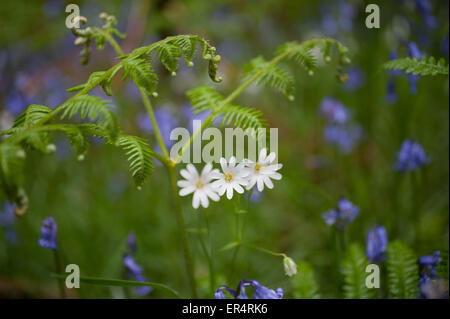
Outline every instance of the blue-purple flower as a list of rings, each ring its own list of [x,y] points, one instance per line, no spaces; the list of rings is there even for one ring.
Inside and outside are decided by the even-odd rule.
[[[420,294],[419,298],[431,299],[435,299],[448,298],[448,282],[442,280],[437,276],[437,272],[436,267],[440,265],[442,259],[440,255],[440,251],[436,251],[431,255],[427,255],[420,257],[418,261],[420,273],[420,279],[419,288]]]
[[[432,11],[432,7],[431,3],[427,0],[416,0],[415,3],[417,9],[421,15],[423,19],[425,24],[428,28],[433,29],[437,27],[437,21],[435,17],[433,16]]]
[[[14,228],[14,224],[17,218],[15,214],[14,213],[15,205],[8,202],[5,202],[2,209],[0,211],[0,228],[3,228],[4,230],[6,240],[10,243],[13,244],[17,243],[18,237],[17,239],[17,234]]]
[[[135,281],[140,282],[146,282],[147,280],[143,273],[143,268],[135,261],[134,256],[137,250],[136,239],[134,232],[131,232],[127,239],[128,252],[124,254],[123,263],[125,267],[126,275],[130,277],[134,278]],[[143,297],[150,293],[153,289],[152,287],[145,286],[135,288],[135,293],[139,296]]]
[[[39,245],[44,248],[52,250],[56,250],[58,248],[57,243],[57,226],[53,218],[54,217],[47,217],[43,222],[41,228],[41,236],[38,241]]]
[[[423,148],[418,142],[408,139],[403,142],[401,147],[397,155],[397,159],[394,165],[394,169],[400,172],[412,171],[417,169],[424,165],[428,164],[430,161]]]
[[[346,72],[348,75],[348,80],[343,84],[346,89],[350,91],[354,91],[357,90],[363,86],[365,82],[365,77],[364,73],[361,68],[357,67],[351,67],[353,68],[349,68]]]
[[[374,262],[379,262],[385,260],[385,252],[387,247],[388,239],[386,229],[380,225],[376,225],[368,231],[367,235],[366,246],[366,254],[369,261]]]
[[[422,55],[418,48],[416,44],[412,42],[408,42],[408,47],[409,55],[412,57],[419,59],[423,56]],[[408,78],[410,85],[410,91],[413,95],[417,93],[417,82],[419,78],[419,76],[411,73],[408,74]]]
[[[229,293],[233,298],[238,299],[250,299],[247,295],[246,288],[249,287],[253,287],[253,294],[252,299],[283,299],[283,288],[278,288],[275,290],[266,287],[262,285],[256,280],[244,280],[246,279],[240,281],[236,290],[224,285],[219,287],[217,291],[213,294],[215,299],[226,299],[225,291]]]
[[[322,100],[319,110],[320,114],[328,121],[331,123],[344,124],[347,122],[350,116],[348,110],[341,102],[336,100],[329,97],[327,97]]]
[[[359,214],[359,207],[358,207],[348,200],[344,198],[341,198],[338,203],[338,207],[330,210],[322,214],[322,217],[327,225],[330,226],[336,225],[340,230],[344,229],[346,225],[354,221],[354,220]]]
[[[329,143],[336,145],[342,153],[347,154],[351,153],[361,140],[363,135],[362,127],[358,124],[354,123],[355,124],[341,125],[333,124],[329,124],[325,127],[324,132],[324,139]]]

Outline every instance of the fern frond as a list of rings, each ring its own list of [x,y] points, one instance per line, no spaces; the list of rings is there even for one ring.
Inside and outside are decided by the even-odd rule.
[[[288,42],[279,47],[277,51],[277,54],[287,53],[287,57],[293,59],[298,63],[305,68],[306,71],[310,71],[316,67],[317,63],[317,59],[312,53],[311,48],[305,47],[294,41],[295,42]]]
[[[135,136],[125,135],[121,135],[117,138],[116,145],[125,150],[129,164],[129,167],[133,177],[135,183],[137,187],[141,187],[150,175],[153,169],[153,152],[145,141],[141,138]]]
[[[217,108],[223,101],[224,97],[211,88],[206,86],[201,86],[191,90],[187,94],[191,102],[194,113],[198,113],[209,110],[214,112],[214,120],[223,114],[222,126],[227,126],[233,124],[234,127],[243,129],[244,130],[249,130],[252,135],[256,137],[259,128],[265,128],[267,125],[266,121],[262,118],[263,113],[257,109],[246,107],[228,104],[223,105],[218,113]]]
[[[172,72],[176,72],[178,68],[179,62],[182,52],[180,48],[170,41],[163,41],[156,44],[153,48],[153,50],[167,69],[168,71]]]
[[[244,72],[243,77],[248,78],[253,76],[259,74],[255,84],[262,84],[271,86],[279,91],[287,97],[287,98],[292,99],[295,85],[295,80],[293,76],[286,70],[276,65],[269,65],[269,62],[264,59],[264,58],[260,56],[252,60],[248,64],[244,66]]]
[[[320,299],[319,287],[315,277],[315,273],[313,268],[307,261],[303,261],[297,264],[297,274],[292,277],[291,278],[293,297],[297,299]]]
[[[72,99],[66,104],[62,106],[63,112],[61,119],[73,117],[75,114],[79,113],[81,119],[88,118],[93,121],[97,120],[97,123],[101,126],[105,127],[109,134],[109,138],[113,140],[115,139],[119,132],[119,126],[114,113],[110,109],[113,107],[106,102],[97,97],[87,95],[81,95]]]
[[[418,266],[416,262],[416,258],[410,248],[404,243],[396,240],[395,242],[389,243],[387,249],[387,259],[388,281],[389,291],[392,298],[401,299],[413,299],[418,297],[419,273]]]
[[[50,113],[51,109],[45,106],[41,105],[32,104],[22,113],[16,118],[14,122],[13,127],[22,127],[27,128],[31,127],[37,122],[44,117],[49,113]]]
[[[344,277],[344,282],[343,289],[344,297],[348,299],[368,299],[373,297],[373,290],[366,287],[366,274],[365,270],[368,262],[363,249],[359,244],[353,244],[349,246],[343,261],[342,268],[342,273]]]
[[[194,110],[194,114],[200,113],[207,110],[214,110],[223,100],[223,96],[216,92],[213,88],[206,86],[200,86],[188,91],[187,95],[192,105],[192,109]]]
[[[18,117],[14,122],[12,129],[15,133],[34,126],[37,122],[46,116],[50,113],[51,109],[45,106],[32,104],[22,113]],[[50,140],[46,132],[35,132],[28,135],[27,138],[21,143],[25,145],[23,146],[30,147],[36,149],[45,153],[49,153],[48,145],[50,144]]]
[[[153,72],[152,65],[152,60],[151,55],[143,55],[137,58],[126,60],[124,61],[123,66],[124,70],[122,79],[125,80],[128,76],[135,82],[137,86],[144,88],[150,95],[155,92],[158,81],[157,75]]]
[[[267,126],[266,121],[262,118],[263,114],[262,112],[256,109],[252,108],[234,105],[226,105],[223,110],[222,126],[227,126],[231,124],[235,127],[240,128],[244,130],[250,129],[257,130],[260,128],[264,128]]]
[[[424,76],[429,75],[435,76],[436,75],[449,75],[449,67],[443,58],[438,61],[433,57],[428,58],[425,56],[420,59],[414,58],[410,58],[410,57],[392,60],[387,62],[383,65],[386,70],[402,70],[407,74],[411,73],[415,75],[420,75]]]
[[[1,188],[5,191],[6,195],[10,201],[16,201],[16,197],[18,192],[19,187],[22,185],[23,177],[23,173],[24,161],[26,154],[24,150],[20,146],[16,144],[6,143],[0,143],[0,178]]]

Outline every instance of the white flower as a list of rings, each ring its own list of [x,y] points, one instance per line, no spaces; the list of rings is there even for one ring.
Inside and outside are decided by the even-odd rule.
[[[256,163],[249,160],[247,162],[248,180],[247,189],[249,190],[255,186],[256,183],[258,191],[263,191],[264,185],[270,189],[274,188],[271,179],[278,180],[282,179],[282,175],[276,171],[282,168],[282,164],[271,164],[275,160],[276,154],[272,151],[267,157],[267,149],[265,148],[260,151],[258,160]]]
[[[246,177],[247,177],[248,173],[245,168],[245,163],[243,162],[236,165],[236,159],[233,155],[229,161],[228,166],[227,161],[223,158],[220,159],[221,169],[222,167],[222,173],[216,174],[215,178],[217,179],[213,184],[214,188],[217,190],[219,195],[222,196],[226,191],[227,195],[227,198],[230,199],[233,197],[233,190],[241,194],[245,192],[243,186],[245,187],[248,181]]]
[[[297,267],[296,263],[292,260],[292,258],[285,256],[283,260],[284,267],[285,273],[288,276],[292,276],[296,274],[297,272]]]
[[[215,190],[210,182],[213,178],[214,175],[218,174],[218,169],[212,169],[212,165],[213,164],[209,163],[204,166],[200,176],[196,169],[191,163],[186,166],[187,169],[183,169],[179,172],[186,180],[181,180],[176,183],[181,188],[179,192],[179,196],[185,196],[189,194],[194,193],[192,203],[193,208],[197,209],[200,204],[205,208],[209,207],[209,202],[208,198],[214,201],[218,201],[220,198],[217,194]]]

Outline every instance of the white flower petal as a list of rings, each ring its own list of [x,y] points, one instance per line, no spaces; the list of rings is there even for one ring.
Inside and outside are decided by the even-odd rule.
[[[221,164],[222,171],[224,171],[228,168],[227,163],[225,159],[226,158],[221,157],[223,158],[220,158],[220,166]]]
[[[258,162],[264,162],[265,158],[266,160],[267,153],[267,149],[265,148],[263,148],[260,152],[258,160]]]
[[[202,170],[202,171],[201,175],[204,176],[208,175],[211,171],[212,169],[212,165],[211,163],[207,163]]]
[[[231,168],[235,167],[236,162],[236,158],[233,156],[232,156],[229,161],[229,167]]]
[[[196,190],[196,187],[194,185],[190,185],[190,186],[180,189],[179,194],[181,196],[185,196],[189,194],[190,194]]]
[[[227,192],[227,197],[229,200],[232,199],[233,195],[233,187],[230,185],[229,184],[226,188]]]
[[[262,178],[258,178],[257,181],[257,187],[258,191],[262,192],[264,188],[263,178],[262,180]]]
[[[265,176],[264,178],[264,182],[266,186],[270,189],[272,189],[274,185],[273,184],[269,177]]]
[[[192,204],[194,209],[198,209],[200,202],[200,200],[198,191],[196,191],[193,196]]]
[[[271,163],[275,160],[276,156],[275,152],[272,152],[267,156],[266,161],[267,164]]]
[[[186,167],[188,171],[191,175],[193,177],[198,178],[198,176],[199,176],[197,171],[194,165],[190,163],[186,165]]]
[[[238,193],[242,194],[244,191],[243,187],[240,185],[236,183],[233,185],[233,187]]]
[[[186,169],[182,169],[181,171],[180,169],[180,175],[187,180],[192,180],[193,178],[193,177]]]
[[[209,187],[205,187],[204,190],[208,197],[212,199],[214,201],[219,201],[220,198],[218,194],[213,190]]]
[[[209,203],[207,195],[203,192],[199,195],[200,197],[201,205],[205,208],[207,208],[209,205]]]
[[[179,180],[177,183],[177,185],[181,188],[189,187],[189,186],[193,185],[193,183],[189,181],[185,180]]]

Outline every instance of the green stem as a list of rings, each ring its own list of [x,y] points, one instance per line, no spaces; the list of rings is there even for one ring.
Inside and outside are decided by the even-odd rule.
[[[58,250],[54,249],[56,250],[53,250],[54,259],[55,269],[56,273],[61,273],[61,265]],[[65,300],[66,296],[64,284],[64,280],[63,279],[59,279],[57,280],[60,293],[60,297]]]
[[[262,252],[273,256],[286,258],[287,256],[286,254],[272,251],[268,249],[261,247],[248,243],[241,243],[242,245],[248,248]]]
[[[197,298],[197,294],[196,283],[194,275],[192,258],[191,257],[190,250],[186,228],[184,219],[182,209],[180,198],[178,195],[178,190],[176,182],[176,171],[174,166],[167,166],[169,174],[172,189],[174,196],[177,216],[177,220],[181,234],[181,238],[183,246],[184,255],[191,291],[194,298]]]
[[[200,245],[207,261],[209,270],[210,290],[212,294],[213,293],[215,289],[215,276],[213,264],[210,254],[207,249],[203,238],[202,232],[199,231],[198,236],[199,236]],[[202,228],[201,226],[200,215],[199,218],[199,222],[198,224],[199,230]],[[200,214],[203,212],[199,212]]]

